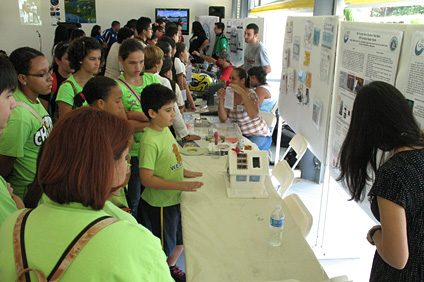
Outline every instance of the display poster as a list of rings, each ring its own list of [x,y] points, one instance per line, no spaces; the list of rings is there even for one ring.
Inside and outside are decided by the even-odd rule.
[[[333,122],[331,133],[331,165],[334,169],[337,165],[339,151],[347,133],[349,127],[354,100],[360,87],[373,81],[383,81],[394,85],[399,58],[403,33],[402,31],[381,30],[369,28],[356,29],[348,27],[344,27],[341,31],[339,44],[338,61],[336,65],[336,79],[334,89],[334,97],[332,110]]]
[[[408,66],[406,83],[402,89],[398,89],[403,93],[410,105],[412,109],[416,119],[419,124],[422,130],[424,126],[424,81],[423,77],[424,69],[424,31],[414,31],[411,47],[408,56],[409,59]]]
[[[65,12],[66,22],[85,23],[96,23],[96,17],[95,0],[76,0],[72,1],[65,1]]]
[[[62,21],[61,20],[61,10],[59,4],[59,0],[50,0],[50,13],[51,25],[53,26],[57,26],[58,22]]]
[[[243,24],[242,20],[231,19],[226,21],[225,31],[224,31],[229,42],[229,47],[232,61],[233,65],[238,65],[243,64],[244,36],[244,31]]]

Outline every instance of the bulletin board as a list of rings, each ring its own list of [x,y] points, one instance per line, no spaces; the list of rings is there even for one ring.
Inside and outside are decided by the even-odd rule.
[[[225,28],[224,32],[229,41],[229,46],[231,57],[231,63],[236,66],[241,66],[244,62],[244,44],[245,46],[244,35],[245,28],[249,23],[254,23],[258,25],[259,29],[258,39],[263,43],[266,44],[263,40],[264,40],[265,28],[265,23],[264,18],[246,18],[242,19],[226,19],[223,21]]]
[[[279,112],[282,117],[296,133],[301,133],[306,139],[312,152],[321,162],[325,161],[326,152],[328,141],[329,123],[334,75],[334,66],[339,22],[338,17],[331,16],[323,17],[288,17],[284,36],[283,59],[283,67],[280,85]]]

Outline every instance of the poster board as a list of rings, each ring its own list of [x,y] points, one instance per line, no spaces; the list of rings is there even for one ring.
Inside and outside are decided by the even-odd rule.
[[[336,67],[334,86],[334,95],[330,131],[329,151],[330,172],[333,177],[337,177],[339,173],[337,167],[338,156],[350,124],[350,115],[358,87],[377,80],[384,81],[396,86],[413,104],[415,115],[423,128],[424,118],[422,112],[424,108],[422,72],[424,68],[424,54],[413,58],[412,54],[415,53],[415,47],[419,40],[417,30],[424,30],[423,25],[363,23],[342,22],[340,26],[340,34],[338,42],[338,56]],[[417,60],[421,61],[422,67],[421,71],[410,72],[411,68],[415,68]],[[353,55],[355,63],[350,65],[347,63]],[[408,94],[406,88],[413,91]],[[422,32],[421,37],[424,41],[424,36]],[[415,84],[411,89],[411,83]]]
[[[322,16],[318,17],[288,17],[284,37],[282,78],[280,83],[279,112],[282,117],[296,133],[301,133],[308,142],[309,148],[321,162],[325,162],[326,150],[328,142],[329,121],[334,73],[334,67],[339,20],[336,16]]]
[[[265,22],[264,18],[246,18],[242,19],[226,19],[223,21],[225,28],[224,32],[229,41],[229,46],[231,57],[231,63],[236,66],[241,66],[244,62],[244,47],[245,43],[244,38],[244,34],[245,28],[248,24],[253,23],[257,24],[259,28],[259,32],[258,39],[265,44],[264,40],[265,28]]]

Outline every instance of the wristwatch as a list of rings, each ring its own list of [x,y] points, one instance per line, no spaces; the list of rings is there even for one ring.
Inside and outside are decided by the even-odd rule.
[[[379,230],[383,230],[382,229],[379,225],[379,227],[374,228],[369,231],[368,233],[371,240],[371,244],[374,245],[375,245],[375,243],[373,239],[374,234]]]

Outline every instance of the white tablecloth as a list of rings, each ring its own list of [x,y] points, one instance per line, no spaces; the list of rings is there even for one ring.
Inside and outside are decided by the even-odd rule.
[[[209,156],[189,157],[183,157],[184,168],[195,171],[202,171],[203,175],[199,180],[204,182],[204,186],[196,192],[183,192],[181,202],[183,234],[187,281],[191,282],[228,281],[272,281],[290,279],[296,279],[302,282],[314,282],[326,280],[328,277],[284,205],[282,200],[272,187],[267,187],[269,199],[241,199],[227,198],[224,179],[226,156],[219,159],[213,159]],[[269,216],[277,204],[282,205],[286,218],[283,233],[283,243],[278,247],[273,247],[268,243],[269,225]]]

